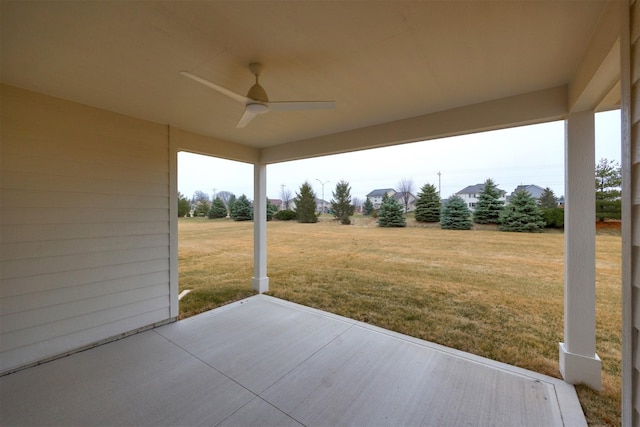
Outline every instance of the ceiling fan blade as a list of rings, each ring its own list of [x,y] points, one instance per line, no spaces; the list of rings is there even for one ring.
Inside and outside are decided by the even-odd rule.
[[[236,126],[236,128],[242,128],[246,126],[250,121],[258,115],[254,112],[249,109],[245,109],[244,113],[240,119]]]
[[[335,109],[336,105],[335,101],[282,101],[280,102],[271,102],[267,103],[269,110],[274,111],[292,111],[305,110],[328,109]]]
[[[202,84],[219,92],[243,104],[249,103],[250,99],[243,95],[234,92],[224,87],[203,78],[193,74],[187,71],[180,71],[180,74]]]

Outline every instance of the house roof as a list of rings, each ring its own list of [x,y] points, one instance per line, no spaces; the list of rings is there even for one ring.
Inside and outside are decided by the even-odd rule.
[[[533,198],[537,199],[541,197],[544,192],[544,188],[541,187],[534,184],[530,184],[528,185],[521,185],[517,186],[515,190],[511,193],[511,196],[514,196],[516,192],[521,191],[527,191]]]
[[[376,189],[367,194],[366,197],[382,197],[390,192],[394,192],[395,194],[395,190],[391,188],[388,188],[384,189]]]
[[[484,184],[474,184],[476,185],[472,185],[468,186],[461,190],[456,193],[457,195],[464,194],[477,194],[482,192],[484,188]]]
[[[619,105],[619,21],[621,2],[601,0],[570,2],[534,2],[523,0],[504,2],[220,2],[145,1],[141,2],[1,1],[1,49],[0,74],[3,83],[170,126],[176,148],[252,163],[272,163],[560,119],[572,111],[612,109]],[[335,110],[274,112],[258,116],[242,130],[235,127],[245,107],[229,97],[178,74],[183,69],[244,95],[254,81],[247,64],[258,61],[265,65],[260,81],[271,100],[331,100],[337,103]]]
[[[409,195],[409,199],[413,198],[414,199],[416,198],[412,193],[408,192],[397,192],[394,194],[394,198],[398,199],[396,200],[401,200],[404,198],[405,194],[407,194]]]

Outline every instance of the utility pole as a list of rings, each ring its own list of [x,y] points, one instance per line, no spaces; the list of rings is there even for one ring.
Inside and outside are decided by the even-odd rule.
[[[438,170],[437,174],[439,178],[439,182],[438,189],[439,197],[441,200],[441,172],[439,171]]]
[[[316,179],[320,184],[321,182],[322,190],[322,211],[321,215],[324,216],[325,207],[324,192],[324,186],[325,184],[331,182],[328,180],[323,182],[318,179]]]

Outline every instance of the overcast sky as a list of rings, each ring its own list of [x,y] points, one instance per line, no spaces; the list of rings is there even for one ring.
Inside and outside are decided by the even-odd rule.
[[[280,198],[282,184],[295,196],[303,182],[308,181],[313,187],[318,197],[322,197],[322,186],[319,181],[324,182],[324,199],[330,201],[337,182],[344,180],[350,183],[352,196],[364,200],[367,193],[380,188],[397,188],[401,179],[413,180],[415,195],[427,182],[439,187],[439,171],[442,198],[446,198],[467,186],[484,182],[488,178],[492,178],[499,188],[510,193],[520,184],[535,184],[542,187],[550,187],[558,197],[564,194],[564,121],[556,122],[448,138],[277,164],[267,165],[267,196],[272,199]],[[178,157],[178,190],[190,199],[198,189],[212,196],[219,191],[229,191],[238,196],[243,194],[253,200],[253,165],[182,152]],[[620,110],[596,114],[596,161],[603,158],[620,162]]]

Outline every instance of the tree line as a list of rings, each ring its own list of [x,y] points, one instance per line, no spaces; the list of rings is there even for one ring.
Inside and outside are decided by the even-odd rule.
[[[417,195],[415,214],[416,222],[440,223],[442,229],[469,230],[475,224],[497,224],[500,231],[539,232],[546,227],[562,228],[564,224],[564,209],[558,207],[558,199],[550,188],[546,187],[537,201],[525,190],[516,191],[507,206],[502,198],[502,193],[492,179],[487,178],[473,213],[462,198],[455,194],[443,202],[434,184],[425,184]],[[186,216],[193,206],[194,216],[205,216],[211,218],[229,217],[238,221],[253,220],[253,204],[244,194],[238,198],[232,193],[225,191],[218,192],[212,202],[205,192],[197,191],[191,200],[178,193],[178,216]],[[596,200],[596,216],[598,220],[620,218],[621,206],[621,169],[618,163],[602,158],[595,166]],[[314,223],[318,221],[319,214],[316,202],[317,196],[308,182],[304,182],[293,198],[289,189],[282,188],[282,211],[267,199],[267,219],[294,220],[304,223]],[[413,180],[403,178],[399,183],[399,199],[385,195],[378,210],[374,209],[373,203],[367,198],[362,206],[363,214],[375,217],[380,227],[406,227],[406,217],[413,187]],[[352,197],[349,182],[342,180],[337,183],[329,205],[329,211],[335,219],[346,225],[351,223],[351,217],[356,210],[357,200]],[[291,208],[292,201],[296,208]]]

